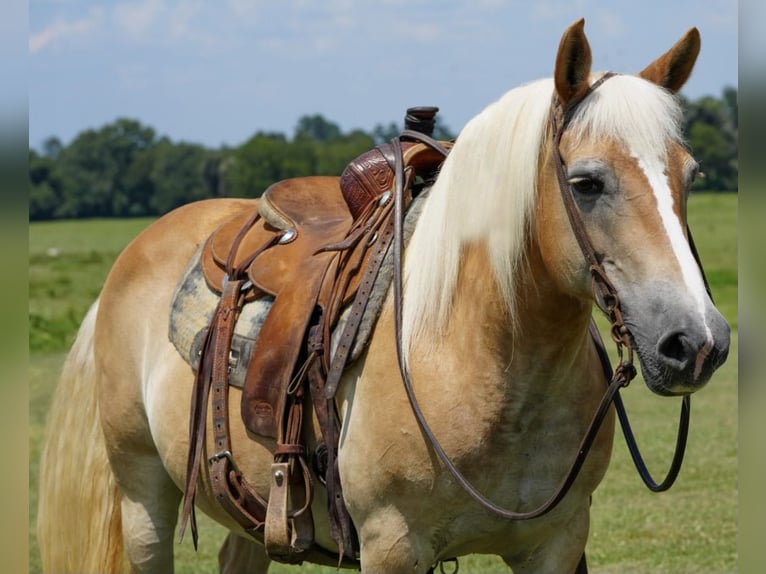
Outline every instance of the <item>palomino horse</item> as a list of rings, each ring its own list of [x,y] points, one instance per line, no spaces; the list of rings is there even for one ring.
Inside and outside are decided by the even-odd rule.
[[[556,56],[554,77],[513,89],[467,124],[457,140],[427,198],[405,255],[402,326],[404,357],[425,420],[454,465],[488,500],[516,511],[530,511],[546,501],[565,474],[605,390],[604,375],[588,329],[594,297],[591,273],[562,201],[559,180],[568,188],[597,262],[619,294],[623,317],[649,389],[662,395],[688,395],[706,384],[728,353],[729,327],[709,299],[687,235],[685,203],[697,166],[681,140],[681,110],[674,95],[689,77],[700,47],[696,28],[638,75],[617,75],[591,90],[602,75],[591,73],[591,53],[581,20],[565,31]],[[192,370],[167,339],[169,306],[181,273],[200,245],[221,222],[254,201],[221,199],[187,205],[157,220],[123,251],[84,322],[65,366],[51,413],[41,476],[39,540],[46,572],[115,572],[128,560],[134,572],[172,572],[174,535],[186,472]],[[515,573],[573,572],[581,567],[589,526],[589,500],[609,464],[614,422],[611,409],[572,488],[552,511],[533,520],[513,521],[493,515],[465,493],[423,436],[407,398],[397,360],[394,295],[389,293],[365,353],[345,371],[336,397],[343,420],[338,460],[345,501],[358,534],[362,572],[425,573],[442,560],[471,553],[499,554]],[[216,502],[203,471],[196,497],[197,507],[232,531],[219,555],[223,572],[266,572],[270,558]],[[239,416],[239,390],[231,389],[231,440],[239,467],[260,495],[268,497],[272,442],[248,435]],[[336,547],[328,532],[326,503],[319,484],[313,504],[316,544],[332,552]],[[552,97],[558,110],[571,111],[559,140],[551,123]]]

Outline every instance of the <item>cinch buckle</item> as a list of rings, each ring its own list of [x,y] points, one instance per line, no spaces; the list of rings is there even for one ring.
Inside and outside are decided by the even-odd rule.
[[[208,459],[208,463],[211,464],[223,458],[229,459],[228,460],[234,470],[238,475],[242,474],[232,455],[231,451],[225,450],[212,455]]]

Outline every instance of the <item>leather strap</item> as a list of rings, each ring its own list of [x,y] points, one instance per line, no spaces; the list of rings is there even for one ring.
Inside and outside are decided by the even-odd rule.
[[[209,459],[212,490],[220,505],[251,535],[264,524],[266,502],[259,497],[245,479],[234,461],[229,433],[228,380],[229,361],[228,352],[230,346],[218,343],[215,348],[212,383],[213,429],[215,452]],[[225,341],[230,342],[234,327],[241,308],[243,279],[226,282],[221,301],[225,303],[222,321],[224,321],[221,331]]]
[[[329,399],[335,396],[340,379],[344,370],[376,279],[394,236],[395,217],[393,213],[396,204],[390,202],[390,197],[383,196],[378,201],[383,201],[384,208],[381,220],[380,231],[375,240],[376,244],[375,249],[368,262],[352,306],[351,312],[339,340],[337,349],[333,357],[324,390],[324,396]],[[406,129],[395,140],[397,145],[391,144],[381,147],[394,169],[396,179],[398,171],[403,171],[407,180],[402,183],[402,212],[406,207],[405,202],[412,199],[403,193],[411,188],[411,178],[415,175],[411,169],[403,169],[403,159],[402,140],[424,143],[446,157],[449,152],[440,142],[429,136],[417,131]]]
[[[308,345],[312,358],[307,375],[314,411],[321,430],[327,453],[327,465],[323,473],[318,469],[318,475],[325,484],[328,498],[327,502],[331,537],[338,544],[339,567],[347,560],[355,561],[355,554],[358,543],[351,519],[343,499],[337,463],[337,454],[340,423],[334,399],[325,399],[324,388],[326,381],[321,360],[324,350],[325,333],[323,331],[323,321],[320,317],[316,324],[310,329]]]
[[[193,541],[196,550],[198,538],[194,502],[201,463],[201,455],[204,444],[208,399],[211,389],[213,396],[213,424],[216,453],[210,459],[212,488],[217,499],[248,532],[255,531],[262,524],[265,511],[265,503],[246,482],[233,461],[229,436],[228,415],[228,378],[229,362],[228,351],[233,333],[243,302],[243,280],[234,280],[226,282],[203,348],[202,362],[198,371],[193,391],[192,414],[190,421],[190,442],[184,503],[178,537],[182,539],[187,520],[191,519]],[[213,353],[205,352],[212,345]],[[231,488],[236,488],[236,495],[232,494]]]
[[[240,278],[251,261],[279,240],[278,233],[253,253],[244,264],[234,269],[233,261],[244,236],[260,217],[256,213],[246,221],[234,240],[226,265],[227,273],[220,299],[201,349],[201,359],[193,387],[189,435],[189,450],[183,508],[179,528],[179,540],[182,540],[186,525],[190,521],[194,547],[199,543],[194,502],[198,482],[205,435],[208,401],[212,389],[214,410],[213,423],[216,453],[209,458],[211,481],[214,494],[221,504],[246,531],[252,534],[262,526],[267,504],[246,481],[234,462],[229,436],[228,415],[228,396],[229,352],[235,326],[243,305],[245,292],[250,288],[250,283]]]
[[[353,302],[350,314],[339,339],[338,346],[332,360],[323,392],[326,399],[334,399],[343,372],[346,366],[356,336],[358,332],[379,271],[389,247],[393,234],[394,223],[390,201],[384,208],[382,229],[375,240],[375,248],[369,259]]]
[[[442,144],[441,142],[421,132],[409,129],[404,129],[401,133],[399,140],[408,140],[423,143],[440,153],[446,158],[449,152]]]

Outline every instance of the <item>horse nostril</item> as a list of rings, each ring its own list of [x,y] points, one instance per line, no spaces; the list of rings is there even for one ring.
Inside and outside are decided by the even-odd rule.
[[[693,358],[695,354],[687,338],[684,333],[679,331],[667,334],[663,337],[659,343],[658,348],[659,355],[668,365],[680,370],[685,368],[689,360]]]

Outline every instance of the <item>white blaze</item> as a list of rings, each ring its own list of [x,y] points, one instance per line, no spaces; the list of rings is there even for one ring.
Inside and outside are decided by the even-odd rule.
[[[696,261],[693,256],[679,219],[673,209],[673,198],[663,162],[656,155],[648,154],[643,157],[633,153],[645,175],[655,196],[660,217],[681,270],[683,279],[692,297],[701,316],[705,329],[707,341],[698,358],[695,376],[698,376],[704,358],[713,346],[713,337],[705,317],[705,307],[707,296],[703,280]]]

